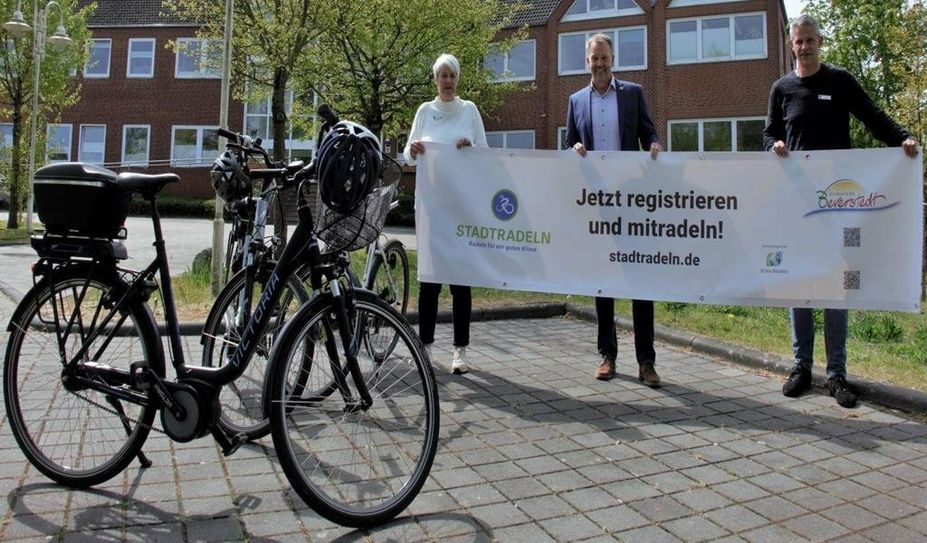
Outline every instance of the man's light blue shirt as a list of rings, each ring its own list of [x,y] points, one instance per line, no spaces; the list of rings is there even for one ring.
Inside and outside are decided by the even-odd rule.
[[[620,150],[617,86],[616,81],[613,76],[604,95],[600,94],[593,86],[591,93],[591,115],[594,149],[602,151],[613,151]]]

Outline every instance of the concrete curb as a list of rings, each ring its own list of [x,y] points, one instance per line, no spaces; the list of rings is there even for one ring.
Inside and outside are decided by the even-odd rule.
[[[768,353],[723,342],[715,339],[686,332],[679,331],[656,325],[654,333],[657,339],[679,346],[728,360],[734,363],[780,375],[786,376],[792,371],[793,361]],[[859,378],[854,376],[849,383],[861,399],[887,407],[908,412],[927,413],[927,393]],[[594,308],[566,303],[566,314],[592,322],[596,321]],[[824,370],[816,365],[812,371],[813,384],[823,391],[827,391],[827,379]],[[633,331],[633,321],[626,317],[618,317],[615,322],[623,330]]]

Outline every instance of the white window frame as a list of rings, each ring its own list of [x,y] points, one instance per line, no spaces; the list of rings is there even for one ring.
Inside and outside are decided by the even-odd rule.
[[[747,0],[672,0],[668,7],[671,8],[684,7],[698,5],[704,5],[728,3],[738,2],[742,2]]]
[[[558,75],[562,76],[579,75],[583,74],[588,75],[589,71],[586,65],[587,56],[585,48],[585,44],[592,35],[599,33],[612,33],[614,53],[616,64],[613,68],[613,72],[630,71],[641,71],[647,69],[648,55],[648,30],[646,25],[640,25],[636,26],[618,27],[613,28],[596,30],[558,33],[557,49]],[[631,31],[634,30],[643,30],[643,41],[644,49],[643,54],[644,64],[642,65],[623,67],[617,65],[618,53],[618,49],[617,36],[613,33],[624,31]],[[583,69],[566,71],[562,70],[563,50],[561,43],[564,36],[584,35],[583,58]]]
[[[516,134],[530,134],[532,137],[532,147],[529,149],[536,149],[537,147],[536,135],[535,130],[516,130],[494,131],[485,132],[487,136],[492,135],[501,135],[503,143],[502,149],[509,149],[508,144],[508,136]],[[522,147],[517,149],[523,149]]]
[[[182,54],[186,56],[186,53],[179,50],[175,52],[175,78],[180,79],[216,79],[221,78],[221,74],[210,73],[206,67],[205,58],[210,47],[204,47],[203,44],[208,44],[210,40],[192,37],[180,37],[175,40],[178,46],[184,43],[200,42],[198,68],[197,72],[180,72],[180,59]]]
[[[503,58],[503,76],[495,78],[493,82],[526,81],[533,81],[536,79],[537,69],[537,43],[535,39],[529,39],[525,40],[521,40],[515,45],[521,45],[529,42],[532,46],[532,68],[530,76],[526,76],[508,77],[504,75],[509,72],[508,66],[509,66],[510,51],[500,52],[495,54],[501,54]]]
[[[216,157],[210,156],[203,157],[203,147],[204,139],[203,134],[205,130],[218,130],[218,126],[200,125],[173,125],[171,129],[171,154],[170,163],[172,167],[200,167],[207,166]],[[187,162],[177,163],[174,155],[176,134],[177,130],[194,130],[194,128],[197,132],[196,156],[193,158],[193,162]]]
[[[121,154],[121,162],[122,166],[137,166],[144,167],[148,166],[150,158],[151,125],[133,124],[131,125],[123,125],[122,149]],[[127,132],[131,129],[135,129],[136,128],[146,128],[146,142],[145,157],[144,161],[128,161],[126,155]]]
[[[73,125],[70,123],[50,123],[46,125],[46,140],[45,151],[46,161],[51,163],[56,162],[66,162],[71,160],[71,155],[73,140]],[[53,160],[49,158],[49,149],[48,145],[50,140],[50,130],[55,127],[67,128],[68,137],[67,144],[63,150],[66,156],[64,160]]]
[[[112,61],[112,39],[108,38],[95,38],[91,40],[91,50],[95,44],[106,42],[108,46],[106,61],[106,73],[89,73],[88,70],[90,60],[88,57],[88,64],[84,66],[83,73],[84,78],[88,79],[105,78],[109,78],[110,76]]]
[[[154,71],[156,52],[156,38],[130,38],[128,44],[126,75],[127,78],[154,78]],[[148,73],[134,74],[131,71],[133,55],[133,45],[137,43],[151,43],[151,53],[150,58],[151,64],[151,68]]]
[[[561,22],[579,21],[627,16],[643,14],[644,12],[638,4],[635,8],[627,8],[623,9],[615,8],[607,10],[598,10],[590,12],[588,8],[588,4],[589,0],[575,0],[566,11],[570,11],[576,2],[586,2],[587,9],[585,14],[565,15],[561,18]],[[617,2],[614,3],[617,7]]]
[[[668,150],[673,151],[672,132],[672,126],[676,124],[691,124],[696,123],[698,126],[698,150],[688,152],[706,152],[704,149],[704,123],[723,122],[729,122],[731,125],[731,150],[737,153],[737,123],[741,121],[760,121],[765,122],[766,117],[760,116],[747,116],[743,117],[698,118],[694,119],[675,119],[667,121],[667,132]]]
[[[766,12],[743,12],[739,13],[722,14],[706,16],[682,18],[667,19],[665,24],[666,40],[666,59],[667,65],[679,65],[749,60],[764,59],[768,57],[768,40]],[[724,17],[729,17],[730,39],[729,43],[731,54],[725,57],[702,58],[702,20],[719,19]],[[762,53],[743,55],[736,55],[735,18],[745,16],[762,16],[763,48]],[[696,49],[697,57],[693,59],[671,60],[672,53],[670,44],[672,23],[687,22],[696,21]]]
[[[106,142],[107,128],[105,124],[80,124],[79,129],[78,156],[78,161],[96,165],[101,165],[105,163],[106,147]],[[100,162],[92,162],[84,158],[84,128],[103,128],[103,136],[102,145],[103,145]]]
[[[294,97],[292,91],[288,90],[285,102],[288,121],[288,136],[285,142],[288,159],[292,160],[294,152],[302,152],[297,156],[302,156],[308,152],[308,154],[314,154],[315,148],[315,139],[299,140],[293,138],[293,124],[291,115]],[[266,113],[249,113],[248,108],[249,104],[254,104],[260,101],[254,101],[243,103],[242,133],[247,135],[247,122],[249,117],[260,118],[267,118],[267,133],[266,137],[260,136],[263,140],[262,146],[268,150],[272,149],[274,144],[273,136],[272,109],[272,96],[269,96],[264,99],[266,102]],[[304,117],[300,115],[297,117]]]

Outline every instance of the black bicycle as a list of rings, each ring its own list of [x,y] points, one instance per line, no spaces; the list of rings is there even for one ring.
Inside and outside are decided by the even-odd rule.
[[[121,174],[79,163],[55,164],[36,171],[36,202],[47,231],[31,240],[40,257],[34,268],[36,283],[13,313],[4,365],[4,401],[13,434],[31,464],[58,483],[80,487],[103,483],[122,471],[135,458],[148,465],[141,449],[150,431],[162,431],[172,439],[184,442],[212,434],[226,454],[232,454],[246,437],[226,432],[219,424],[221,388],[240,377],[273,319],[284,286],[300,266],[309,265],[312,285],[320,293],[298,309],[277,337],[270,354],[264,401],[278,458],[292,487],[318,513],[339,524],[366,528],[394,517],[414,499],[428,475],[436,451],[439,427],[438,396],[433,373],[420,341],[403,317],[376,295],[339,279],[332,265],[322,263],[316,232],[335,224],[364,226],[369,209],[385,203],[381,188],[347,186],[348,177],[363,172],[378,176],[374,150],[340,122],[326,137],[329,152],[295,176],[299,180],[318,177],[326,205],[337,213],[315,224],[310,206],[299,190],[299,222],[272,273],[228,363],[216,368],[185,364],[157,203],[158,194],[166,184],[180,180],[176,175]],[[126,257],[123,223],[133,193],[150,202],[156,257],[143,271],[131,271],[119,265]],[[160,287],[175,378],[168,380],[161,336],[147,300]],[[400,338],[387,358],[378,356],[374,347],[383,333]],[[231,139],[239,136],[224,130],[219,134]],[[153,426],[160,413],[160,430]]]
[[[227,363],[239,344],[245,327],[276,264],[272,258],[273,250],[279,243],[276,237],[265,235],[270,207],[281,202],[280,193],[296,187],[292,175],[304,165],[299,161],[285,165],[273,162],[259,140],[241,137],[228,141],[225,152],[215,162],[212,172],[214,184],[234,218],[228,244],[237,251],[230,260],[236,269],[218,295],[207,317],[201,337],[203,366],[217,367]],[[391,198],[389,207],[378,206],[366,208],[365,224],[375,224],[376,228],[349,229],[346,234],[344,220],[328,221],[329,212],[319,201],[317,184],[306,187],[307,201],[315,216],[331,223],[330,227],[320,230],[320,237],[327,242],[321,258],[355,287],[370,289],[405,316],[409,293],[408,259],[400,241],[380,242],[384,212],[396,206],[396,200]],[[262,401],[268,359],[273,342],[288,318],[311,297],[308,266],[297,270],[285,285],[279,302],[273,309],[274,318],[260,341],[245,371],[234,381],[223,388],[220,394],[222,413],[218,422],[227,432],[244,434],[253,441],[270,433],[270,422]],[[401,177],[401,168],[392,160],[384,163],[381,186],[384,196],[397,185]],[[363,281],[352,271],[350,252],[364,246],[368,247]],[[388,341],[383,330],[374,346],[378,358],[387,358],[398,339],[395,335]],[[340,121],[334,112],[328,111],[330,126]],[[255,195],[251,185],[261,180],[261,190]],[[258,160],[264,168],[249,167],[252,158]],[[317,141],[321,141],[326,133],[323,125]]]

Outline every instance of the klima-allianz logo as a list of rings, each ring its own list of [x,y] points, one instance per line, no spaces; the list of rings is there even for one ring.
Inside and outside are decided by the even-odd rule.
[[[825,189],[817,191],[817,208],[805,214],[806,217],[816,213],[834,211],[873,211],[885,209],[895,206],[899,202],[889,202],[885,194],[875,191],[869,191],[854,179],[841,179],[832,183]]]

